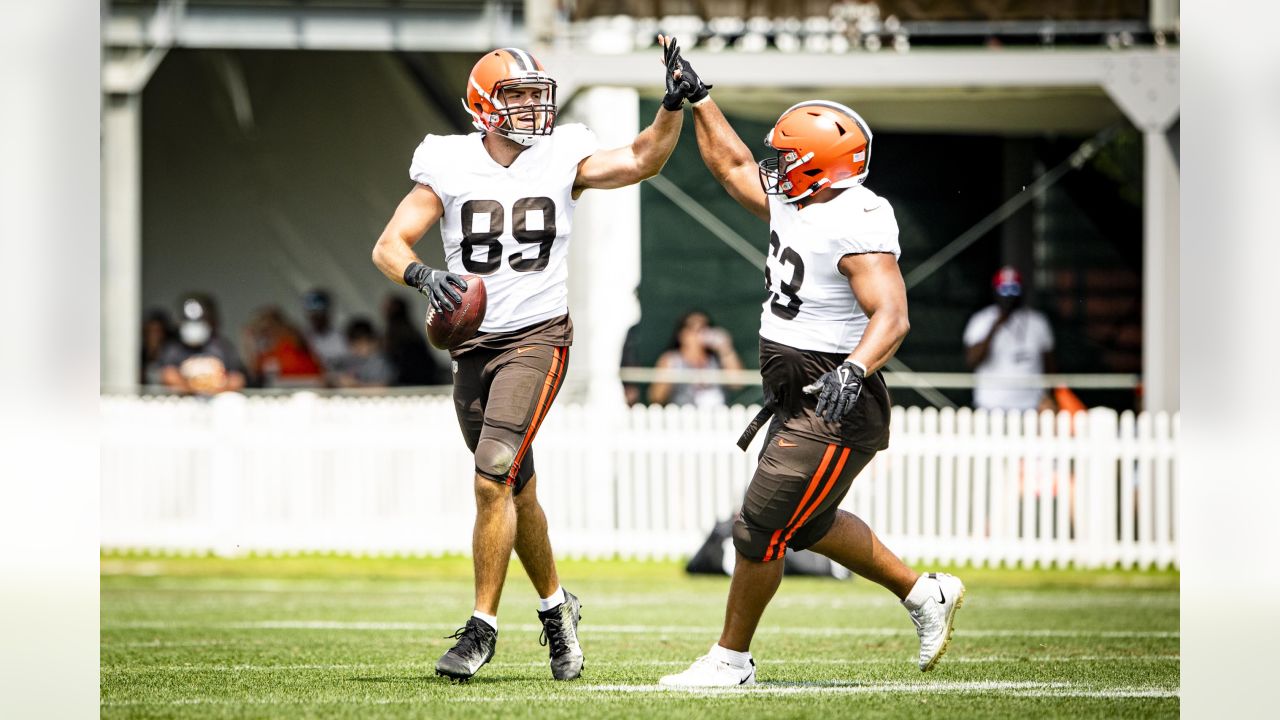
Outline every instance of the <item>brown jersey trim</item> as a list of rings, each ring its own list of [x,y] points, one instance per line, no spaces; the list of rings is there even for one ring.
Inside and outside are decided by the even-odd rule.
[[[567,312],[562,315],[508,332],[478,333],[452,350],[450,354],[452,358],[457,358],[465,353],[478,349],[500,351],[504,351],[528,345],[546,345],[557,347],[572,345],[574,330],[571,318]]]

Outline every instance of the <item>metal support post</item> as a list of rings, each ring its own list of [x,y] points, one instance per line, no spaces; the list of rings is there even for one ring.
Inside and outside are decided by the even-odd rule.
[[[618,374],[622,348],[628,327],[639,320],[639,306],[634,291],[640,280],[640,190],[638,185],[604,191],[588,191],[576,210],[570,254],[570,307],[576,330],[572,383],[576,388],[586,381],[585,397],[592,405],[623,407],[623,393]],[[640,130],[638,91],[630,88],[600,87],[583,91],[572,104],[573,115],[597,133],[601,149],[629,145]]]
[[[1145,133],[1144,174],[1143,357],[1144,409],[1152,411],[1176,411],[1179,407],[1179,170],[1167,132],[1163,129],[1147,129]]]
[[[141,93],[113,94],[104,95],[102,127],[103,227],[101,253],[101,382],[104,390],[130,389],[138,384],[141,340]]]

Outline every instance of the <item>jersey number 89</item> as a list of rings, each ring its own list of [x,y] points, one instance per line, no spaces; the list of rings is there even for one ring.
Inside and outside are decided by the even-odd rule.
[[[468,200],[461,206],[461,224],[463,235],[461,245],[463,266],[470,272],[480,275],[491,274],[499,269],[502,259],[502,243],[500,238],[505,229],[505,212],[502,204],[494,200]],[[523,252],[515,252],[507,258],[512,269],[519,272],[534,272],[543,270],[548,265],[553,242],[556,237],[556,209],[553,199],[546,197],[530,197],[517,200],[512,207],[513,224],[512,235],[518,243],[538,244],[538,254],[531,258],[524,257]],[[542,211],[542,230],[530,230],[526,228],[526,213]],[[488,229],[476,231],[472,224],[476,213],[486,214],[489,219]],[[486,251],[483,259],[474,259],[475,247],[483,247]]]

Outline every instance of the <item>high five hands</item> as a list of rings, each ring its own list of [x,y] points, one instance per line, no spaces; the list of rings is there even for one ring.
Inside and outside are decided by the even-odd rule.
[[[712,86],[701,79],[688,61],[683,58],[676,38],[659,34],[658,39],[663,49],[663,61],[665,68],[665,81],[666,93],[663,99],[663,107],[670,111],[679,110],[686,99],[692,104],[699,102],[707,97]]]

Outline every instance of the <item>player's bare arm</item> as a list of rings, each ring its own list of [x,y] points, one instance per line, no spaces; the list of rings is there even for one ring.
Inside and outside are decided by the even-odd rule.
[[[652,124],[640,133],[630,145],[596,153],[582,160],[579,166],[573,192],[575,199],[586,189],[612,189],[637,183],[657,175],[665,164],[677,143],[683,123],[682,105],[689,92],[681,82],[681,60],[677,39],[658,36],[663,50],[664,76],[667,92]]]
[[[837,268],[848,280],[855,297],[869,318],[869,323],[860,341],[849,356],[850,360],[862,366],[867,373],[875,372],[891,359],[910,330],[905,284],[895,257],[890,253],[866,253],[843,256]]]
[[[674,149],[682,127],[683,114],[680,110],[672,111],[661,108],[652,124],[640,133],[630,145],[596,153],[583,159],[579,166],[574,188],[574,197],[579,197],[585,189],[611,189],[631,185],[652,177],[659,173]]]
[[[750,151],[730,125],[714,101],[709,97],[693,107],[695,131],[701,157],[711,173],[733,198],[747,210],[762,220],[768,221],[769,213],[767,199],[759,180],[759,168]]]
[[[736,201],[753,214],[764,220],[769,220],[767,198],[760,183],[758,166],[751,153],[730,125],[709,94],[711,87],[699,77],[687,60],[678,57],[679,70],[673,74],[680,85],[679,89],[690,102],[693,109],[696,137],[701,157],[712,174]]]
[[[418,183],[403,199],[376,243],[372,253],[372,261],[384,275],[395,282],[418,290],[429,297],[433,305],[445,311],[453,310],[453,303],[460,303],[462,298],[456,290],[466,290],[466,282],[453,273],[426,267],[412,249],[431,226],[438,222],[444,211],[443,204],[432,188]]]
[[[680,43],[675,38],[658,35],[658,44],[662,46],[663,80],[667,88],[657,118],[626,147],[599,152],[581,161],[573,188],[573,197],[579,197],[586,188],[597,188],[601,190],[633,184],[658,175],[675,147],[686,118],[681,110],[687,100],[693,102],[705,99],[710,86],[704,84],[680,53]]]
[[[404,284],[403,274],[408,264],[420,261],[413,248],[429,228],[441,219],[444,209],[438,196],[430,187],[417,183],[403,199],[375,244],[372,255],[373,262],[384,275],[397,283]]]
[[[845,276],[858,303],[868,318],[868,323],[860,340],[842,365],[826,373],[804,390],[819,396],[815,412],[829,422],[835,422],[851,412],[858,400],[865,377],[883,367],[894,354],[909,331],[909,325],[905,285],[894,255],[890,253],[862,253],[843,256],[836,267]]]

